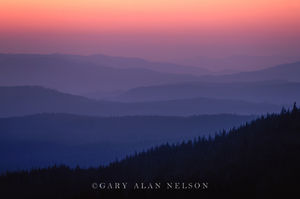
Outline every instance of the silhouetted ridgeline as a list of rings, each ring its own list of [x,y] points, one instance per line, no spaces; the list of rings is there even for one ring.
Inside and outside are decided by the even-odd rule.
[[[1,196],[5,194],[12,198],[100,198],[104,196],[123,195],[129,198],[145,196],[152,198],[157,194],[166,194],[166,196],[188,196],[187,194],[192,192],[204,197],[215,198],[224,197],[228,195],[242,194],[242,198],[266,198],[265,194],[281,192],[287,195],[297,191],[300,163],[300,111],[295,105],[292,111],[283,110],[281,114],[273,114],[258,119],[237,129],[222,133],[213,138],[206,139],[202,138],[176,145],[164,145],[111,164],[107,167],[95,168],[84,170],[79,168],[72,170],[64,166],[26,172],[11,173],[0,177]],[[179,191],[162,189],[146,191],[136,190],[115,191],[93,190],[90,185],[94,182],[142,182],[208,182],[208,189]]]

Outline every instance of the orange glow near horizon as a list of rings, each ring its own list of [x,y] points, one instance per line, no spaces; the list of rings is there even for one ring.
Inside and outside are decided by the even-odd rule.
[[[142,43],[152,42],[158,39],[162,40],[167,38],[166,45],[172,46],[174,42],[182,46],[197,40],[197,45],[207,45],[211,44],[217,46],[216,41],[221,45],[228,45],[225,43],[234,42],[229,45],[251,45],[255,39],[259,43],[267,38],[267,44],[272,44],[269,48],[273,48],[278,40],[288,41],[296,38],[300,30],[300,0],[295,0],[179,0],[0,0],[0,42],[6,42],[8,51],[12,51],[25,48],[18,46],[17,41],[25,43],[36,35],[40,36],[46,52],[52,52],[55,45],[48,41],[55,37],[60,41],[69,40],[67,45],[76,46],[73,42],[79,43],[71,52],[114,52],[114,47],[116,52],[122,54],[115,43],[109,44],[109,41],[133,41],[132,45],[137,44],[142,48]],[[94,49],[87,44],[95,41],[99,41],[98,45],[102,45],[101,49]],[[46,41],[52,45],[52,49],[47,51]],[[84,44],[85,51],[76,50],[76,48],[82,48]],[[0,47],[0,51],[5,51],[4,47]],[[39,46],[35,51],[43,48]],[[271,40],[274,36],[274,45]],[[24,37],[22,42],[20,36]]]
[[[87,31],[107,31],[122,30],[127,31],[134,30],[147,30],[156,31],[156,29],[173,29],[188,28],[195,29],[203,27],[211,27],[216,28],[226,26],[238,27],[244,25],[262,25],[290,24],[299,23],[300,15],[300,1],[296,0],[248,0],[244,1],[234,0],[188,0],[184,1],[180,0],[118,0],[45,0],[41,1],[33,0],[0,0],[0,23],[2,29],[13,30],[45,30],[60,31],[64,30]]]

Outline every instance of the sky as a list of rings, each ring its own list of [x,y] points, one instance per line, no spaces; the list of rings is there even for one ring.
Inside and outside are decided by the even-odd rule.
[[[300,0],[294,0],[151,0],[21,0],[0,0],[0,52],[9,53],[66,53],[87,55],[92,54],[103,54],[146,58],[150,60],[180,62],[198,57],[223,57],[235,55],[268,56],[300,56]]]

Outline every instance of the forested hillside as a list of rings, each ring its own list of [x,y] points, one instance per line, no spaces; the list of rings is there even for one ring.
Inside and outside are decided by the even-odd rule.
[[[116,195],[131,198],[144,196],[151,198],[159,193],[168,196],[186,196],[191,193],[204,197],[215,198],[224,197],[228,195],[235,196],[242,193],[243,198],[261,198],[270,193],[283,193],[287,195],[297,191],[300,162],[300,111],[295,104],[291,111],[282,110],[281,114],[272,114],[258,119],[237,129],[233,129],[227,132],[223,132],[212,138],[201,138],[175,145],[166,144],[113,163],[106,167],[83,169],[70,169],[64,166],[56,166],[46,169],[35,169],[29,172],[9,173],[0,177],[1,196],[5,195],[11,198],[100,198],[104,196],[112,197]],[[208,182],[208,188],[199,190],[180,190],[182,191],[159,189],[136,190],[128,189],[122,191],[92,190],[92,182],[126,182],[130,183],[141,182],[171,182]]]

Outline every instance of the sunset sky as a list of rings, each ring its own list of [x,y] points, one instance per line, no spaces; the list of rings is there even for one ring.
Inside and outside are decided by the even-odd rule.
[[[198,56],[220,57],[239,54],[254,55],[272,55],[295,56],[300,55],[300,0],[294,0],[152,0],[0,0],[0,52],[19,53],[49,53],[104,54],[140,57],[155,60],[175,61],[181,59],[186,59]]]

